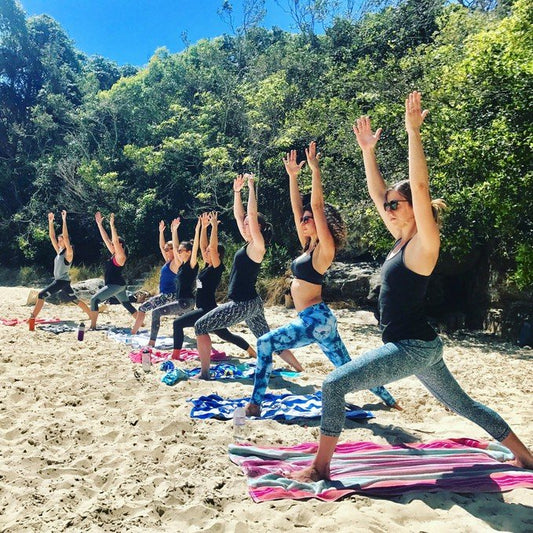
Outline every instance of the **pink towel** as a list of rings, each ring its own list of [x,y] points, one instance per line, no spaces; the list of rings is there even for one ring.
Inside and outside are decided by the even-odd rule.
[[[165,352],[157,350],[155,348],[147,346],[147,347],[134,350],[130,352],[129,356],[131,361],[135,363],[141,363],[142,355],[142,350],[146,348],[150,351],[150,355],[152,363],[155,364],[171,359],[171,352]],[[174,358],[174,360],[188,361],[199,358],[198,351],[193,349],[181,349],[179,358]],[[212,349],[211,354],[211,361],[219,361],[227,359],[226,353]]]
[[[461,493],[490,492],[501,492],[520,487],[533,488],[533,472],[515,467],[504,461],[513,458],[512,453],[501,444],[476,441],[472,439],[451,439],[422,443],[395,445],[379,445],[369,442],[346,442],[338,445],[331,463],[331,481],[303,483],[286,478],[287,473],[309,466],[317,449],[317,443],[305,443],[290,447],[269,447],[229,445],[230,459],[241,467],[248,478],[250,496],[257,502],[278,499],[302,499],[314,497],[326,501],[334,501],[346,495],[356,493],[381,496],[393,496],[415,491],[424,492],[451,491]]]
[[[29,319],[17,319],[19,318],[10,319],[0,318],[0,323],[7,326],[13,326],[24,323],[28,322]],[[56,323],[62,321],[58,317],[48,318],[49,319],[41,318],[37,318],[35,321],[36,324],[49,324]]]

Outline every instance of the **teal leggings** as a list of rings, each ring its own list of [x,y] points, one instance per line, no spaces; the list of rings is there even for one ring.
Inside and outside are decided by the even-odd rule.
[[[272,354],[286,349],[302,347],[316,342],[335,367],[340,367],[351,361],[350,357],[337,329],[337,320],[329,308],[323,301],[304,309],[298,313],[298,318],[285,326],[269,332],[260,337],[257,342],[257,366],[255,374],[254,388],[251,399],[251,403],[261,405],[265,394],[272,368]],[[387,405],[391,406],[395,404],[395,400],[385,387],[378,385],[369,390],[382,399]]]
[[[345,395],[352,391],[362,390],[384,382],[388,383],[414,374],[437,399],[453,411],[467,418],[483,428],[496,440],[501,441],[507,437],[511,430],[505,421],[494,411],[469,397],[450,373],[442,357],[443,347],[441,339],[437,337],[431,341],[427,341],[412,339],[386,343],[378,349],[368,351],[358,358],[335,370],[325,379],[322,389],[322,409],[321,434],[338,438],[344,425],[345,417]]]

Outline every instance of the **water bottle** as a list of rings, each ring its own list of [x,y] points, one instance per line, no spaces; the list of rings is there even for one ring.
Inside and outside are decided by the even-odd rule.
[[[142,369],[147,373],[151,371],[151,361],[150,350],[146,347],[142,349],[141,355],[141,359]]]
[[[82,322],[78,325],[77,336],[78,341],[83,341],[84,337],[85,329],[85,324]]]
[[[237,407],[233,414],[233,436],[235,442],[242,442],[246,440],[246,430],[245,426],[246,422],[246,415],[244,407]]]
[[[34,331],[35,329],[35,318],[32,316],[31,316],[28,321],[29,327],[29,331]]]

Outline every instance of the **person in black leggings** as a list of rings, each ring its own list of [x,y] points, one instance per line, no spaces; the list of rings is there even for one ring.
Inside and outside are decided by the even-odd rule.
[[[205,266],[199,273],[197,278],[196,309],[175,319],[173,323],[173,337],[174,341],[172,359],[179,359],[181,349],[183,345],[184,335],[183,331],[185,327],[192,327],[197,320],[216,307],[215,291],[220,283],[224,268],[223,262],[224,247],[218,243],[218,216],[217,212],[203,213],[200,219],[201,226],[200,243],[200,249]],[[256,352],[245,339],[232,333],[225,328],[212,332],[225,341],[234,344],[252,356],[256,357]],[[211,224],[211,233],[208,245],[207,230]]]
[[[271,226],[257,209],[257,201],[254,182],[256,178],[251,174],[237,176],[234,182],[234,214],[240,233],[247,243],[235,254],[229,280],[228,296],[229,301],[208,312],[195,323],[195,331],[201,364],[200,379],[210,380],[209,369],[210,365],[211,343],[209,333],[244,321],[257,339],[270,330],[265,318],[263,303],[255,287],[261,264],[266,252],[266,246],[270,239],[272,230]],[[291,350],[284,350],[278,355],[299,372],[303,369]],[[249,192],[247,209],[246,213],[241,197],[241,191],[247,181]]]

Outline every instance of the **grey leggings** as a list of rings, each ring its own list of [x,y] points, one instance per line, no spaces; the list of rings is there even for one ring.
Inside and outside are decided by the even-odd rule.
[[[258,296],[251,300],[239,302],[229,301],[208,312],[195,323],[195,333],[197,336],[207,334],[214,331],[229,327],[234,324],[245,321],[255,337],[258,338],[269,331],[269,327],[264,315],[264,309],[262,299]]]
[[[322,389],[323,405],[322,409],[321,432],[327,436],[338,437],[344,425],[345,415],[345,396],[348,392],[372,388],[382,383],[388,383],[414,374],[437,399],[453,411],[467,418],[487,431],[495,439],[502,442],[511,431],[509,426],[497,413],[480,403],[476,402],[466,394],[449,371],[442,357],[442,340],[438,337],[431,341],[426,341],[411,339],[385,344],[378,349],[372,350],[336,369],[325,379]]]
[[[136,313],[136,309],[129,301],[124,285],[118,285],[110,284],[105,286],[96,293],[93,296],[90,301],[90,307],[91,311],[98,311],[98,304],[115,296],[114,297],[132,314]]]
[[[176,300],[156,308],[152,312],[150,338],[150,340],[156,341],[160,326],[160,322],[161,316],[165,315],[180,316],[194,309],[195,305],[195,300],[192,298],[185,298]]]

